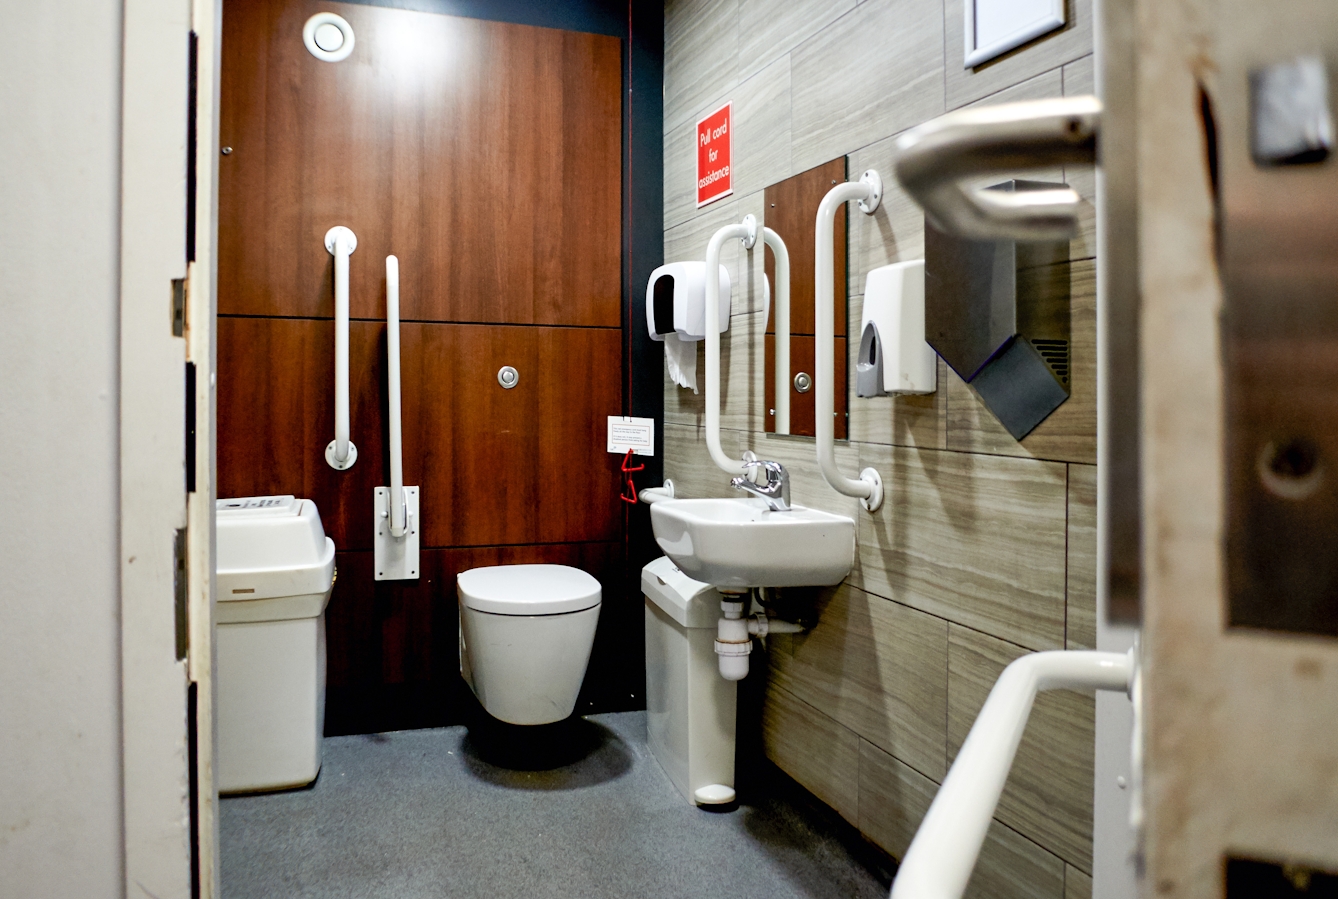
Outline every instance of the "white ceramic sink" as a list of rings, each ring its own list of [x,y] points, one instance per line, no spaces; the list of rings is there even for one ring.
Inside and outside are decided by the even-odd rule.
[[[691,578],[719,587],[757,587],[820,586],[840,583],[853,567],[855,547],[855,522],[849,518],[798,506],[783,512],[771,511],[764,500],[753,498],[731,499],[680,499],[659,501],[650,506],[654,534],[661,549]]]

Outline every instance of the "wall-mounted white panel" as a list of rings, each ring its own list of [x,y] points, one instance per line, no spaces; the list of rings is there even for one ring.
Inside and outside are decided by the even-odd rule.
[[[971,68],[1005,53],[1043,34],[1063,26],[1066,21],[1065,0],[967,0],[964,4],[965,28],[964,68]]]

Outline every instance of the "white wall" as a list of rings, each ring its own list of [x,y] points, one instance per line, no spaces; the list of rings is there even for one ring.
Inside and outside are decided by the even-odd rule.
[[[0,473],[0,873],[0,897],[111,896],[122,894],[119,632],[117,394],[121,5],[92,0],[46,0],[7,4],[3,44],[0,48],[0,398],[4,468]]]

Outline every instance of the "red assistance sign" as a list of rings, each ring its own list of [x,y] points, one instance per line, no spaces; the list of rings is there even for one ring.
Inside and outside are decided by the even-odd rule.
[[[731,103],[727,103],[723,107],[697,122],[697,207],[702,207],[718,199],[732,194],[731,153],[732,144]]]

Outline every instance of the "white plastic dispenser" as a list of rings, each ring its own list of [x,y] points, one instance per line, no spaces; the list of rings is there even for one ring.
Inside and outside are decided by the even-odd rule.
[[[712,586],[692,579],[678,569],[668,557],[660,557],[642,568],[642,586],[645,599],[646,691],[649,748],[676,787],[693,805],[723,805],[734,800],[736,694],[737,684],[720,676],[715,649],[721,597]]]
[[[680,386],[696,391],[696,342],[705,339],[705,261],[690,260],[662,265],[653,271],[648,282],[646,294],[646,318],[650,339],[665,342],[666,361],[671,379]],[[719,265],[718,272],[721,299],[716,333],[724,333],[729,325],[731,283],[726,267]]]
[[[894,394],[927,394],[936,391],[936,354],[925,340],[925,304],[924,259],[882,266],[869,272],[866,279],[857,372],[857,396],[872,397]]]
[[[217,780],[220,792],[268,790],[299,786],[312,782],[320,771],[324,715],[326,665],[325,610],[334,584],[335,546],[324,532],[318,511],[312,501],[288,495],[217,500],[216,507],[217,543]]]

